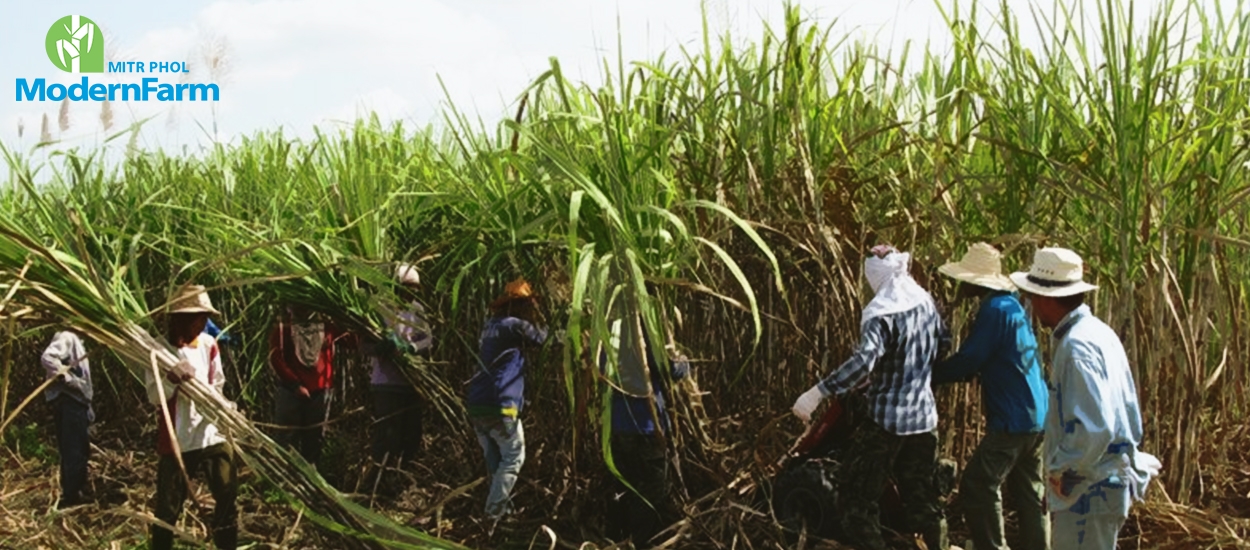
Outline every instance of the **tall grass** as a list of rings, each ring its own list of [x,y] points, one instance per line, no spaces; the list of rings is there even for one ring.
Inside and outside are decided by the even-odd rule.
[[[706,36],[701,49],[605,68],[605,85],[592,89],[566,80],[557,61],[522,94],[517,115],[490,128],[450,109],[441,128],[415,131],[370,120],[304,141],[266,132],[194,157],[143,152],[108,167],[94,153],[62,152],[40,167],[10,151],[8,164],[27,188],[0,196],[0,205],[13,230],[54,251],[74,273],[98,275],[96,299],[142,326],[146,303],[158,303],[172,286],[196,278],[222,292],[228,318],[261,335],[275,303],[294,300],[349,317],[357,329],[378,333],[377,304],[389,299],[388,265],[403,259],[422,264],[444,364],[415,364],[407,372],[453,427],[463,424],[455,388],[476,361],[475,329],[489,299],[517,274],[539,281],[551,322],[569,335],[558,362],[545,355],[534,367],[559,379],[556,391],[573,425],[565,441],[575,455],[605,448],[604,403],[609,387],[594,361],[614,300],[629,304],[655,342],[665,340],[662,325],[675,324],[678,342],[704,361],[678,403],[678,445],[711,486],[724,486],[744,470],[765,474],[751,435],[785,412],[792,396],[835,365],[857,338],[862,251],[881,240],[915,252],[918,279],[944,297],[950,288],[932,269],[976,240],[991,240],[1008,250],[1008,269],[1025,269],[1035,246],[1063,245],[1081,252],[1097,285],[1093,308],[1126,340],[1146,414],[1147,448],[1165,462],[1162,487],[1176,503],[1210,504],[1209,478],[1234,473],[1239,451],[1210,443],[1236,429],[1246,410],[1248,215],[1249,18],[1239,2],[1233,12],[1205,12],[1195,3],[1168,2],[1140,28],[1128,4],[1098,3],[1096,23],[1080,20],[1080,2],[1020,14],[945,10],[954,45],[950,52],[924,52],[915,68],[907,55],[839,39],[791,8],[784,26],[741,49],[728,37]],[[963,454],[979,426],[971,391],[947,390],[941,402],[949,452]],[[258,400],[264,364],[253,360],[241,400]],[[1041,51],[1022,45],[1021,24],[1043,31]],[[29,257],[14,250],[0,268],[11,279]],[[263,357],[263,340],[251,339],[248,356]],[[74,317],[85,324],[107,313],[91,310]],[[75,212],[69,224],[51,200]]]

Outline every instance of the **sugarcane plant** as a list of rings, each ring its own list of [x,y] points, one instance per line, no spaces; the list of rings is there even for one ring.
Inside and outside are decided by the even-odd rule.
[[[28,194],[30,211],[26,222],[39,225],[18,226],[9,216],[0,220],[0,266],[23,266],[13,273],[12,288],[20,288],[16,299],[82,334],[118,355],[136,378],[162,377],[178,363],[178,356],[169,343],[155,337],[154,317],[165,305],[149,308],[134,273],[135,247],[144,236],[98,231],[74,210],[35,189],[29,169],[18,173]],[[348,548],[463,548],[457,544],[442,540],[401,525],[350,501],[330,485],[297,454],[277,445],[229,402],[198,380],[184,381],[181,391],[225,434],[247,464],[286,495],[290,503],[316,522],[340,535],[340,544]]]

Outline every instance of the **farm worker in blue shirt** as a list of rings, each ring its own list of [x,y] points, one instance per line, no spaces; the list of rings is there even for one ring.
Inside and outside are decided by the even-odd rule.
[[[537,298],[526,280],[519,278],[506,285],[504,293],[489,305],[493,313],[485,322],[479,339],[480,353],[478,370],[468,384],[467,411],[484,454],[490,481],[490,488],[485,510],[494,527],[511,510],[510,495],[525,458],[524,434],[519,415],[524,405],[525,361],[522,349],[525,344],[540,345],[546,340],[547,330],[536,326]]]
[[[1082,280],[1083,260],[1073,251],[1060,248],[1044,248],[1037,251],[1030,271],[1013,273],[1010,277],[1032,304],[1033,315],[1045,326],[1051,328],[1052,365],[1049,408],[1045,419],[1044,461],[1048,480],[1047,495],[1052,517],[1052,547],[1065,550],[1114,550],[1120,528],[1127,519],[1132,500],[1142,500],[1150,480],[1162,466],[1156,457],[1138,450],[1143,435],[1141,415],[1132,372],[1120,338],[1083,303],[1085,294],[1098,288]]]
[[[934,367],[933,384],[939,384],[966,380],[979,373],[988,431],[965,467],[959,491],[973,547],[979,550],[1006,550],[1001,489],[1006,481],[1007,492],[1018,515],[1021,546],[1024,550],[1044,550],[1049,548],[1049,527],[1043,505],[1042,431],[1048,396],[1038,355],[1038,346],[1027,313],[1013,292],[1014,284],[1001,271],[1001,253],[989,244],[976,242],[960,260],[940,266],[940,272],[959,281],[959,299],[975,298],[980,300],[977,314],[967,338],[957,353]]]
[[[610,349],[603,349],[599,356],[599,364],[612,386],[610,437],[611,459],[621,477],[634,488],[620,487],[611,499],[615,509],[609,515],[616,523],[616,536],[629,537],[637,547],[645,547],[661,528],[672,520],[673,512],[669,501],[670,489],[665,437],[672,428],[666,411],[667,379],[678,381],[688,376],[690,367],[686,356],[676,353],[674,345],[665,346],[670,358],[669,376],[665,376],[638,315],[626,313],[623,317],[630,320],[627,324],[619,318],[612,322]],[[612,364],[609,353],[616,358],[616,365]]]

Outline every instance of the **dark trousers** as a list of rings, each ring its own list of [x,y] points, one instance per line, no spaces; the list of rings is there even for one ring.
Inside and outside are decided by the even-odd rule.
[[[237,470],[233,449],[227,444],[221,443],[210,447],[182,453],[182,458],[187,470],[187,474],[193,478],[202,470],[206,478],[215,503],[211,529],[214,546],[219,550],[234,550],[237,545],[237,518],[236,499],[238,487]],[[170,525],[176,525],[183,509],[183,505],[188,493],[188,488],[176,459],[171,455],[161,455],[158,470],[155,516]],[[172,548],[173,532],[153,524],[151,531],[151,550],[168,550]]]
[[[635,434],[612,434],[610,441],[613,461],[621,475],[637,492],[618,484],[616,493],[625,492],[619,499],[610,499],[609,521],[614,523],[612,531],[619,538],[629,537],[639,547],[649,547],[648,541],[672,520],[674,514],[670,501],[670,486],[668,474],[668,461],[664,444],[653,435]]]
[[[936,481],[938,438],[935,431],[902,436],[888,432],[872,421],[867,421],[857,428],[848,453],[848,460],[841,484],[842,529],[850,542],[863,548],[876,550],[886,548],[881,532],[878,502],[891,477],[897,485],[904,506],[904,525],[923,535],[926,546],[932,550],[945,550],[949,547],[946,522]]]
[[[1001,489],[1005,487],[1007,496],[1017,513],[1021,550],[1050,550],[1050,528],[1045,505],[1042,451],[1043,437],[1041,433],[1012,434],[990,431],[982,440],[965,467],[960,486],[960,495],[970,536],[976,548],[986,550],[1007,550],[1003,516],[1003,497]]]
[[[417,393],[409,387],[395,386],[380,386],[374,385],[372,391],[374,406],[372,449],[372,458],[379,463],[385,459],[387,464],[399,464],[419,456],[423,443],[423,419],[421,401]]]
[[[331,393],[325,390],[313,391],[308,398],[301,396],[297,390],[284,385],[276,387],[275,402],[274,423],[280,426],[275,432],[274,441],[280,445],[293,447],[308,463],[316,465],[320,458]]]
[[[86,485],[88,476],[89,440],[88,430],[89,424],[89,407],[67,395],[62,394],[51,402],[53,408],[60,459],[60,473],[61,495],[57,505],[58,509],[78,504],[83,501],[82,492]]]

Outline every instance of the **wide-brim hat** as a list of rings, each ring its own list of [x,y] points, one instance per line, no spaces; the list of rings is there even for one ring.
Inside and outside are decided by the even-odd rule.
[[[996,290],[1012,291],[1016,288],[1010,278],[1002,274],[1001,267],[1001,253],[991,245],[983,242],[979,242],[972,245],[960,260],[942,265],[938,270],[942,274],[963,282]]]
[[[1012,282],[1023,291],[1032,294],[1050,297],[1062,297],[1089,292],[1099,287],[1083,282],[1084,265],[1081,257],[1071,250],[1060,248],[1043,248],[1036,252],[1029,272],[1015,272],[1010,275]]]
[[[538,298],[537,294],[533,292],[531,285],[523,278],[519,278],[506,285],[503,293],[489,305],[493,308],[498,308],[512,301],[525,299],[534,300]]]
[[[186,285],[179,289],[170,300],[166,311],[171,314],[180,313],[198,313],[221,314],[212,305],[211,300],[204,286],[200,285]]]

